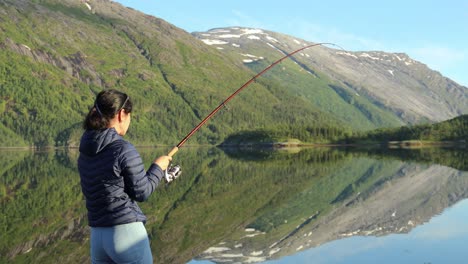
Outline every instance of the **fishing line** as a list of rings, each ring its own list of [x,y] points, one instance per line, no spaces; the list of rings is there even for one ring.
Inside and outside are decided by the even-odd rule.
[[[255,82],[256,78],[262,75],[269,70],[282,61],[291,56],[306,49],[313,47],[318,46],[330,45],[338,47],[342,49],[341,47],[333,43],[316,43],[301,48],[287,54],[281,58],[274,62],[249,80],[228,97],[218,106],[210,113],[196,126],[167,154],[171,157],[178,151],[178,149],[182,147],[189,138],[194,134],[212,117],[222,108],[234,97],[253,82]]]

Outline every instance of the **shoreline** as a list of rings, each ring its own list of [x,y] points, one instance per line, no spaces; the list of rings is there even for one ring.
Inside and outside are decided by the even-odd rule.
[[[426,147],[449,147],[466,148],[467,144],[464,140],[454,141],[432,141],[410,140],[406,140],[402,141],[371,142],[342,143],[314,143],[292,142],[282,142],[260,143],[224,143],[216,145],[198,144],[184,146],[184,148],[203,147],[234,148],[271,148],[275,149],[297,147],[384,147],[392,149],[397,148],[401,148],[414,149]],[[31,150],[35,151],[52,150],[68,150],[79,149],[79,146],[52,146],[42,147],[20,146],[10,146],[6,147],[0,146],[0,150]],[[159,145],[135,145],[136,148],[170,148],[174,146],[170,145]]]
[[[342,143],[313,143],[291,142],[258,143],[250,143],[230,144],[226,144],[218,145],[218,147],[223,148],[251,148],[255,147],[279,149],[284,148],[309,147],[364,147],[396,149],[416,149],[428,147],[448,147],[465,148],[468,146],[464,140],[456,141],[432,141],[410,140],[405,140],[403,141],[370,142]]]

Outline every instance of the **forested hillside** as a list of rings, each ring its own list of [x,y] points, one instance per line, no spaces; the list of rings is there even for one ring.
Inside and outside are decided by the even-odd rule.
[[[98,92],[104,89],[116,88],[129,94],[135,105],[132,124],[127,138],[137,145],[175,144],[182,138],[212,110],[234,91],[269,64],[285,55],[276,51],[265,54],[264,59],[253,64],[240,61],[237,54],[228,53],[206,44],[192,35],[160,19],[107,0],[83,1],[76,0],[0,0],[0,147],[23,146],[39,147],[56,146],[77,146],[81,131],[81,123]],[[337,75],[331,74],[325,70],[333,66],[333,62],[325,68],[316,65],[305,68],[294,58],[273,69],[241,93],[191,139],[187,144],[218,144],[230,135],[248,130],[257,129],[285,134],[305,134],[305,128],[315,131],[350,131],[399,126],[409,121],[403,113],[397,113],[387,107],[355,94]],[[290,52],[296,47],[279,43],[269,43],[277,49]],[[311,49],[306,56],[323,56],[323,49]],[[466,92],[459,101],[466,100]],[[421,120],[431,121],[420,115]]]
[[[0,30],[4,32],[0,36],[0,109],[2,146],[27,145],[31,146],[76,145],[80,134],[80,125],[87,111],[92,105],[95,94],[105,88],[115,88],[128,92],[135,104],[133,123],[128,137],[138,145],[174,144],[225,98],[254,74],[248,68],[202,43],[191,35],[161,20],[124,7],[119,4],[107,1],[93,1],[93,10],[89,10],[81,1],[70,0],[66,1],[47,0],[41,1],[1,1],[0,2]],[[281,83],[258,83],[253,85],[230,104],[228,108],[215,118],[192,139],[191,143],[212,143],[219,142],[230,133],[252,127],[278,127],[306,124],[341,124],[338,120],[301,99],[282,92]]]
[[[351,143],[367,141],[381,142],[402,141],[416,140],[417,141],[429,141],[444,142],[442,141],[458,142],[461,147],[468,142],[468,115],[463,115],[443,122],[433,124],[429,124],[413,126],[406,126],[397,128],[385,129],[379,129],[371,131],[359,133],[356,133],[352,136],[346,139],[346,143]]]

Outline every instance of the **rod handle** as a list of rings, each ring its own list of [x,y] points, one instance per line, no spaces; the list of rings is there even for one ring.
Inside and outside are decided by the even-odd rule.
[[[177,152],[179,148],[176,146],[168,153],[168,156],[172,157]]]

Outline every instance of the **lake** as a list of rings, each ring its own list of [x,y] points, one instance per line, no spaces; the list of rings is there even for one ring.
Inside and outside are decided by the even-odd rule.
[[[182,176],[170,185],[161,185],[148,201],[139,204],[148,218],[146,226],[150,237],[155,263],[316,263],[463,263],[466,258],[466,245],[468,241],[468,168],[466,149],[425,148],[416,150],[396,149],[389,150],[345,148],[293,148],[278,150],[245,150],[184,147],[174,156],[174,163],[182,165]],[[0,150],[0,194],[1,218],[0,263],[89,263],[89,231],[76,163],[78,152],[74,150],[46,151]],[[157,148],[138,148],[148,168],[154,157],[165,154],[169,149]]]

